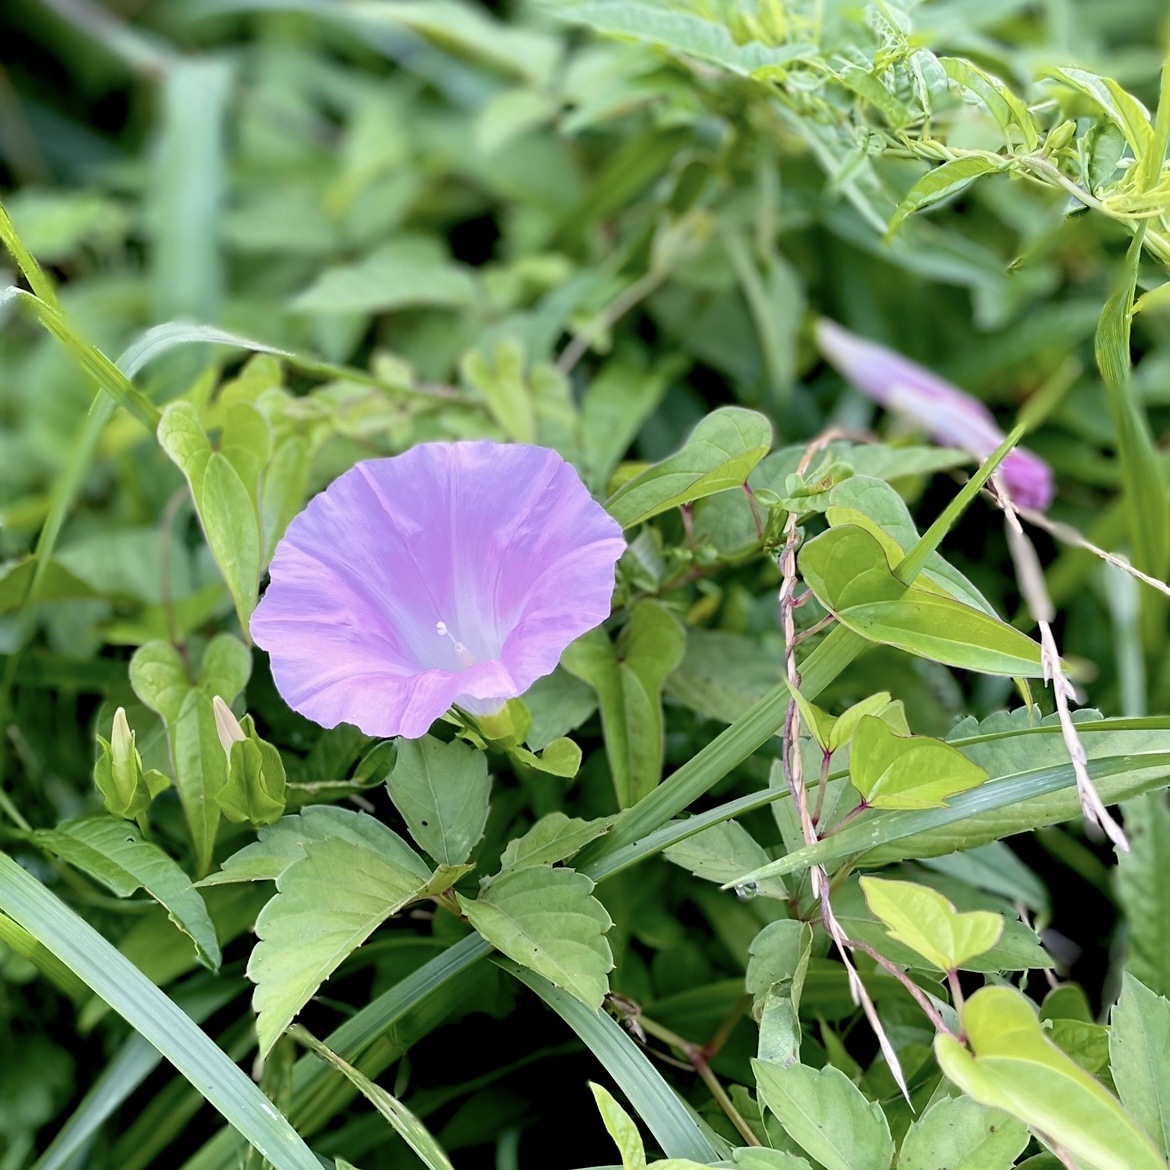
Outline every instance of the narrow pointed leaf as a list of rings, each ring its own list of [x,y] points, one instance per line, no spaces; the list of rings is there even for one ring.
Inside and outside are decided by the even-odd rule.
[[[669,509],[723,491],[742,486],[757,463],[767,454],[772,442],[771,425],[763,415],[738,407],[722,407],[709,414],[701,421],[678,453],[647,469],[624,485],[612,496],[607,505],[611,514],[625,529]]]

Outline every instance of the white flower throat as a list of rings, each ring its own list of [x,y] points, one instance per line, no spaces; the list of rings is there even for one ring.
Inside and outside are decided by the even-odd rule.
[[[441,620],[436,623],[436,630],[439,635],[450,639],[454,646],[456,655],[462,666],[466,668],[475,665],[475,660],[467,647],[450,632],[445,622]]]

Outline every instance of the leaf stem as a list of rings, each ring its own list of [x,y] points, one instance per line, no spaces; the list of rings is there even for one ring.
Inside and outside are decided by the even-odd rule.
[[[710,1045],[702,1046],[694,1044],[662,1025],[639,1014],[639,1023],[646,1033],[659,1039],[683,1054],[748,1146],[758,1146],[762,1144],[738,1110],[709,1066],[708,1060],[714,1053]],[[731,1027],[738,1020],[740,1012],[731,1019]]]
[[[869,956],[902,984],[918,1003],[938,1032],[948,1035],[958,1040],[959,1038],[948,1026],[925,992],[909,977],[907,973],[864,941],[856,939],[847,939],[846,944],[849,948],[859,950]]]

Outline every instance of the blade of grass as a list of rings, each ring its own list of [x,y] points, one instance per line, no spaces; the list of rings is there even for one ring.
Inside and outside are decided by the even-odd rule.
[[[56,311],[60,312],[61,307],[52,281],[44,272],[33,255],[24,245],[2,203],[0,203],[0,240],[12,256],[33,293],[43,302]]]
[[[1070,763],[1031,770],[984,784],[977,788],[955,796],[944,807],[910,811],[883,811],[864,816],[814,845],[797,850],[727,884],[724,888],[806,869],[816,865],[832,866],[870,850],[924,832],[1064,789],[1076,785],[1075,771]],[[1087,770],[1094,781],[1137,770],[1170,767],[1170,752],[1150,752],[1091,760]],[[1155,782],[1163,783],[1166,776],[1159,776]]]
[[[85,1144],[93,1138],[103,1124],[145,1080],[162,1060],[160,1052],[138,1033],[133,1033],[121,1046],[49,1145],[29,1170],[62,1170]],[[212,980],[199,977],[197,986],[189,990],[179,989],[172,996],[173,1001],[198,1025],[237,996],[243,988],[242,981]]]
[[[289,1031],[296,1041],[308,1048],[315,1055],[342,1073],[387,1121],[429,1170],[455,1170],[444,1150],[417,1117],[393,1096],[339,1056],[300,1025],[294,1025]]]
[[[6,915],[0,913],[0,942],[35,965],[41,973],[76,1004],[84,1003],[89,997],[88,988],[75,974],[50,951],[26,930]]]
[[[200,1093],[278,1170],[320,1170],[320,1164],[296,1132],[254,1084],[177,1005],[102,936],[6,854],[0,853],[0,907],[70,968],[193,1083]]]
[[[632,1104],[668,1158],[687,1159],[703,1164],[720,1161],[728,1151],[718,1149],[713,1135],[697,1118],[669,1085],[634,1041],[610,1015],[603,1011],[594,1011],[541,976],[502,956],[493,960],[527,986],[561,1017],[595,1055]]]
[[[329,1047],[368,1076],[374,1076],[440,1023],[470,996],[475,965],[493,950],[478,934],[469,934],[417,969],[341,1025],[324,1040]],[[294,1065],[290,1118],[300,1131],[309,1135],[323,1128],[352,1098],[354,1091],[327,1066],[313,1056],[304,1056]],[[182,1170],[235,1170],[243,1143],[238,1133],[224,1128],[183,1164]]]
[[[132,385],[127,377],[105,354],[78,336],[71,328],[60,310],[34,294],[13,286],[0,292],[0,306],[12,299],[31,312],[38,320],[63,346],[80,366],[115,403],[124,408],[153,432],[162,414],[149,399]]]
[[[1106,387],[1106,396],[1116,435],[1132,559],[1137,568],[1161,580],[1170,568],[1170,501],[1167,484],[1149,422],[1133,384],[1130,344],[1133,302],[1144,237],[1144,225],[1139,228],[1127,254],[1120,285],[1103,309],[1095,339],[1096,358]],[[1150,654],[1165,644],[1166,635],[1163,618],[1167,609],[1163,598],[1146,590],[1141,597],[1143,641]]]

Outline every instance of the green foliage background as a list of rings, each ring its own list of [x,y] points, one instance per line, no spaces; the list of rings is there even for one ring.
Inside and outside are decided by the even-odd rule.
[[[261,1087],[326,1164],[499,1166],[612,1164],[641,1165],[629,1107],[653,1156],[782,1168],[915,1166],[949,1133],[957,1166],[1047,1166],[1028,1085],[1002,1073],[1020,1142],[980,1153],[975,1084],[942,1079],[929,1022],[895,977],[854,952],[911,1086],[912,1114],[849,992],[844,969],[815,925],[807,863],[838,867],[833,905],[849,931],[948,1001],[903,936],[893,942],[865,903],[852,858],[1006,918],[1005,934],[963,969],[966,990],[1024,969],[1038,1001],[1045,960],[1029,922],[1078,980],[1045,999],[1046,1034],[1138,1118],[1098,1121],[1129,1158],[1166,1156],[1170,1087],[1134,1073],[1143,1037],[1169,1032],[1170,827],[1165,800],[1170,692],[1165,601],[1090,554],[1037,533],[1061,649],[1091,709],[1082,728],[1096,782],[1123,810],[1133,850],[1120,861],[1083,828],[1055,722],[1031,730],[1014,683],[879,646],[854,659],[818,650],[814,700],[833,715],[880,691],[903,703],[906,732],[947,738],[994,780],[1028,774],[998,807],[982,788],[951,797],[949,823],[877,803],[808,856],[791,806],[775,797],[785,707],[776,555],[786,514],[803,515],[810,537],[841,467],[891,484],[873,521],[909,548],[953,499],[971,463],[876,410],[817,355],[811,324],[824,315],[921,361],[988,403],[1057,473],[1055,518],[1163,580],[1170,563],[1164,432],[1170,417],[1170,181],[1163,167],[1170,116],[1160,73],[1170,29],[1161,0],[759,0],[587,0],[483,7],[451,0],[160,3],[9,0],[0,13],[0,138],[8,294],[0,303],[0,846],[42,885],[0,868],[0,1168],[262,1165],[221,1122],[267,1137],[272,1165],[315,1165],[211,1047],[199,1048],[174,1003],[248,1071],[258,1041],[245,973],[260,980]],[[288,709],[240,636],[277,536],[308,497],[354,463],[425,441],[473,436],[556,446],[629,530],[611,624],[575,644],[554,676],[533,688],[513,738],[432,744],[463,800],[452,836],[426,838],[407,810],[419,796],[409,753],[345,727],[324,733]],[[996,512],[981,499],[948,521],[936,573],[960,572],[999,615],[1032,633]],[[116,822],[93,783],[96,751],[124,706],[142,763],[179,787]],[[229,774],[213,730],[216,695],[280,752],[247,804],[191,814],[191,793],[216,794]],[[290,916],[308,903],[331,930],[372,889],[381,901],[349,930],[371,940],[300,985],[280,972]],[[539,938],[543,963],[520,968],[515,945],[534,897],[543,913],[584,916],[586,958],[561,978],[562,935]],[[294,855],[241,854],[282,808],[297,813],[304,854],[329,881],[283,876]],[[733,491],[675,496],[636,473],[683,450],[682,463]],[[773,1155],[750,1154],[688,1059],[718,1037],[702,1063]],[[643,1011],[655,1063],[596,1004],[608,988]],[[792,1119],[818,1109],[859,1136],[856,1150],[827,1152]],[[879,443],[837,442],[818,476],[793,481],[806,442],[830,428]],[[279,1034],[297,1017],[349,1065],[339,1072]],[[732,456],[708,469],[685,443],[698,424],[715,429]],[[779,858],[758,897],[739,898],[719,886]],[[180,1076],[93,993],[99,991],[199,1087]],[[749,475],[769,522],[762,539],[741,484]],[[826,816],[849,816],[844,766]],[[671,819],[689,808],[716,827],[701,835]],[[801,1061],[782,1087],[770,1064],[781,1051]],[[815,599],[797,613],[803,629],[825,614]]]

